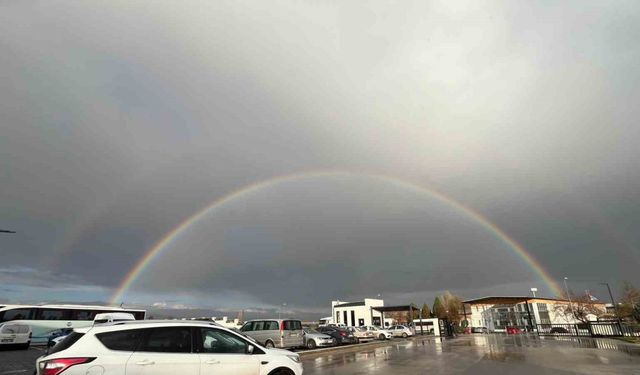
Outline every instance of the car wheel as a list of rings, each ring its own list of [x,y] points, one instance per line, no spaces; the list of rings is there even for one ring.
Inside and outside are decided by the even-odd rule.
[[[277,369],[277,370],[269,374],[270,375],[294,375],[294,374],[291,370],[285,369]]]
[[[265,342],[265,348],[266,348],[270,349],[275,347],[274,343],[271,341],[269,340]]]
[[[380,334],[379,336],[379,340],[385,340],[385,335],[384,334]]]
[[[315,349],[316,347],[316,345],[315,340],[311,339],[312,340],[308,340],[307,344],[307,348],[310,349]]]
[[[407,338],[408,336],[406,332],[403,332],[402,335],[403,338]]]

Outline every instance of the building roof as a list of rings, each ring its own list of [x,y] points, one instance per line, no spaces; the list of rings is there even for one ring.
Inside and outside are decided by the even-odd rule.
[[[372,309],[377,311],[380,312],[401,312],[408,311],[411,309],[415,310],[419,310],[418,307],[412,304],[408,304],[410,305],[389,306],[372,307]]]
[[[550,298],[527,296],[487,296],[484,297],[473,299],[463,301],[463,303],[468,304],[504,304],[517,303],[534,300],[560,301],[565,302],[569,301],[564,299]]]
[[[365,302],[363,301],[359,301],[361,302],[354,302],[338,304],[334,306],[335,308],[340,307],[350,307],[361,306],[365,306]]]

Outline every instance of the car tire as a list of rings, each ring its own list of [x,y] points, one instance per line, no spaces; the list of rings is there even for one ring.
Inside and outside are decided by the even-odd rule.
[[[275,348],[275,344],[270,340],[267,340],[264,345],[267,349]]]
[[[291,370],[282,368],[280,369],[278,369],[268,374],[271,375],[296,375]]]
[[[315,349],[317,346],[315,342],[315,340],[311,339],[309,340],[308,340],[307,344],[307,348],[313,350],[311,349]]]
[[[402,335],[403,338],[407,338],[408,336],[406,332],[403,332]]]
[[[381,334],[377,337],[379,337],[379,340],[385,340],[385,335],[383,334]]]
[[[26,342],[28,343],[22,345],[21,348],[24,350],[28,350],[30,346],[30,341]]]

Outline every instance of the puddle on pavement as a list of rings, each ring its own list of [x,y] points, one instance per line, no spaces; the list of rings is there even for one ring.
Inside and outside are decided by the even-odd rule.
[[[484,355],[483,358],[485,360],[497,361],[501,362],[512,361],[523,361],[525,357],[523,353],[501,352],[489,352]]]

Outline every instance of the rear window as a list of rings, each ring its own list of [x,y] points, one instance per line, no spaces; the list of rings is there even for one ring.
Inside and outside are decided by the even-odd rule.
[[[302,325],[300,321],[296,320],[286,320],[288,321],[284,321],[285,325],[285,330],[300,330],[302,329]]]
[[[49,352],[49,354],[53,354],[67,349],[69,348],[77,342],[84,334],[85,333],[80,333],[73,331],[60,342],[53,347]]]
[[[106,347],[111,350],[122,351],[135,351],[143,331],[138,329],[136,330],[128,330],[109,332],[101,333],[96,335],[99,341]]]

